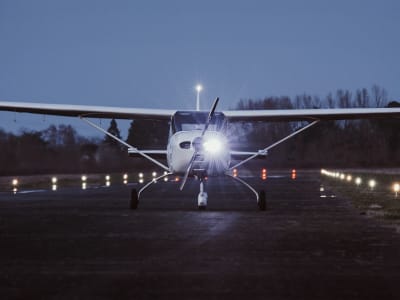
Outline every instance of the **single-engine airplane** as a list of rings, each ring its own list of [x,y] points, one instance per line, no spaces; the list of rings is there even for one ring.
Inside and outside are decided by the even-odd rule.
[[[181,191],[184,187],[189,176],[199,180],[200,189],[197,200],[199,209],[206,209],[208,196],[204,187],[204,181],[207,176],[230,176],[248,188],[255,196],[260,211],[266,209],[265,190],[257,191],[242,179],[231,175],[232,170],[257,157],[266,156],[269,150],[296,135],[324,120],[363,119],[395,117],[400,117],[400,108],[367,108],[333,109],[263,110],[230,110],[219,112],[215,110],[220,99],[217,97],[209,111],[181,111],[161,109],[150,109],[54,104],[14,102],[0,102],[0,111],[22,112],[39,114],[78,117],[88,124],[126,146],[129,154],[142,156],[166,171],[163,175],[145,184],[138,192],[135,188],[131,191],[130,208],[137,209],[142,192],[159,179],[172,174],[183,176],[180,186]],[[278,141],[262,149],[252,152],[235,151],[230,149],[226,134],[227,123],[233,121],[308,121],[308,124]],[[143,119],[170,120],[170,132],[167,147],[163,150],[148,150],[138,149],[113,135],[91,121],[90,118]],[[166,155],[167,165],[155,159],[152,155],[161,155]],[[231,157],[242,157],[241,161],[235,164],[231,164]]]

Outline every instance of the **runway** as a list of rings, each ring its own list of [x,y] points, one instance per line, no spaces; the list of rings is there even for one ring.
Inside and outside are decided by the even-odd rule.
[[[346,200],[326,190],[321,198],[319,173],[300,173],[294,181],[288,174],[271,174],[266,181],[256,178],[248,179],[260,189],[265,189],[267,196],[267,212],[259,211],[253,195],[243,187],[229,179],[211,179],[206,182],[210,201],[206,211],[197,211],[198,184],[191,181],[182,193],[178,191],[179,183],[158,183],[144,193],[137,211],[128,210],[128,200],[131,186],[122,185],[87,189],[71,188],[22,194],[0,193],[0,299],[178,299],[400,299],[400,236],[377,221],[362,215]]]

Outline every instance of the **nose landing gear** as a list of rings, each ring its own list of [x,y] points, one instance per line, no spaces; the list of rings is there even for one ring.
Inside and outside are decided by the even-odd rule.
[[[200,191],[198,195],[198,209],[201,210],[205,210],[207,206],[208,195],[205,191],[204,193],[204,184],[203,179],[200,179]]]

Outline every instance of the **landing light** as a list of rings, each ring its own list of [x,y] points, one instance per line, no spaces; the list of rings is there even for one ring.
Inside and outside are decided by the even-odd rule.
[[[209,153],[214,154],[218,154],[222,149],[222,142],[219,140],[214,138],[212,139],[206,140],[203,144],[204,150]]]

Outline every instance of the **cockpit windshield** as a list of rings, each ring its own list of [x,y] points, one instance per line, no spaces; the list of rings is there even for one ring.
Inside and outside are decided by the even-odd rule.
[[[190,111],[177,111],[172,118],[172,127],[173,133],[180,131],[203,130],[208,116],[208,112]],[[215,112],[214,116],[213,116],[209,125],[208,130],[213,131],[221,131],[225,130],[226,126],[226,119],[224,114],[220,112]]]

